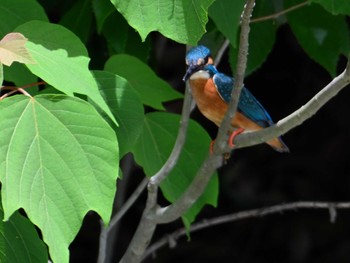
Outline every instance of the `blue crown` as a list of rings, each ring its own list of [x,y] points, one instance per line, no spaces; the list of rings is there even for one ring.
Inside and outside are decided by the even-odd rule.
[[[189,50],[187,54],[186,55],[186,61],[188,64],[189,65],[194,65],[198,64],[198,60],[207,58],[212,55],[211,54],[210,50],[206,47],[202,45],[198,46],[197,46]]]

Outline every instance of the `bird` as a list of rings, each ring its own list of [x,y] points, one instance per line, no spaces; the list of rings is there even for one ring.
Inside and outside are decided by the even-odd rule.
[[[188,67],[183,79],[185,83],[188,79],[192,94],[194,99],[200,112],[208,119],[214,123],[219,127],[225,116],[231,98],[232,90],[234,86],[234,78],[218,71],[214,64],[210,49],[202,45],[191,48],[187,53],[185,60]],[[247,88],[243,87],[240,94],[237,111],[231,121],[231,128],[228,132],[230,133],[228,144],[232,149],[234,146],[233,141],[235,136],[243,132],[257,131],[270,126],[274,125],[272,118],[263,106]],[[279,152],[289,152],[289,149],[279,136],[266,142],[269,145],[275,150]],[[211,144],[211,152],[213,146]]]

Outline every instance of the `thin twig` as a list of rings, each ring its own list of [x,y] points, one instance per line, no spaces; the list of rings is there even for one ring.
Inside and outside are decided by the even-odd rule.
[[[251,23],[262,22],[267,20],[276,19],[280,16],[300,8],[310,3],[308,2],[310,1],[306,1],[293,6],[281,11],[267,16],[256,18],[251,19],[250,22]],[[231,42],[227,39],[226,39],[218,51],[214,61],[215,66],[217,66],[220,62],[224,53],[228,47],[230,43]]]
[[[0,97],[0,101],[9,96],[17,92],[20,92],[26,96],[31,97],[32,97],[29,93],[24,90],[25,88],[29,88],[30,87],[42,85],[46,84],[46,82],[42,81],[38,82],[36,82],[25,85],[19,87],[13,86],[2,86],[1,85],[0,90],[9,90],[11,91],[6,93]]]
[[[285,211],[295,210],[300,209],[328,209],[330,214],[330,222],[333,223],[335,222],[336,209],[350,209],[350,202],[342,202],[336,203],[328,202],[306,201],[302,201],[300,202],[296,202],[278,205],[256,209],[234,213],[227,215],[222,216],[211,219],[207,219],[195,224],[191,225],[190,229],[182,228],[177,230],[170,234],[169,234],[157,241],[148,248],[144,255],[143,260],[152,255],[158,250],[169,243],[176,244],[176,240],[182,236],[186,235],[188,231],[192,233],[200,230],[219,225],[249,218],[254,218],[261,217],[272,214],[281,213]]]
[[[226,39],[218,51],[215,57],[214,63],[215,67],[216,65],[217,67],[220,62],[224,53],[228,47],[230,43],[231,42],[227,39]]]
[[[302,7],[310,3],[308,2],[310,1],[307,1],[300,3],[296,5],[290,7],[286,9],[279,12],[275,13],[274,14],[262,17],[251,19],[251,23],[261,22],[264,21],[278,18],[278,17],[283,15],[289,12],[293,11]]]
[[[155,175],[150,178],[150,183],[153,187],[157,186],[158,187],[161,182],[166,178],[172,169],[173,169],[177,162],[181,152],[186,139],[186,133],[188,125],[190,112],[192,101],[192,97],[189,92],[189,87],[187,87],[185,93],[184,104],[180,124],[178,135],[175,143],[171,153],[165,164],[163,166]]]

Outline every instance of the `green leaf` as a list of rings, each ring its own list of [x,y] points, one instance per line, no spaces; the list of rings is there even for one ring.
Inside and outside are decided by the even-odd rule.
[[[2,200],[6,221],[18,208],[24,208],[30,220],[41,229],[44,240],[49,247],[50,255],[54,262],[68,262],[69,258],[68,247],[81,227],[83,218],[88,211],[93,210],[99,214],[106,224],[109,220],[116,188],[116,179],[118,175],[118,148],[117,139],[113,130],[90,104],[80,99],[63,95],[41,95],[31,98],[22,95],[18,95],[5,99],[0,102],[1,119],[0,124],[2,128],[0,146],[0,178],[2,185]]]
[[[269,20],[261,22],[251,24],[251,29],[249,37],[249,53],[246,72],[246,76],[250,74],[261,66],[271,51],[275,42],[276,31],[278,26],[273,20]],[[263,17],[274,13],[275,11],[273,2],[270,0],[262,0],[257,2],[254,11],[254,17]],[[230,60],[231,68],[235,71],[237,64],[238,52],[238,48],[230,48]]]
[[[209,10],[209,14],[212,19],[215,23],[220,31],[228,38],[232,46],[236,47],[237,38],[237,34],[240,24],[240,19],[243,9],[244,5],[246,1],[244,0],[234,0],[236,1],[228,0],[217,0],[210,6]]]
[[[288,22],[300,44],[307,54],[314,60],[326,69],[332,76],[336,76],[336,68],[339,56],[342,53],[348,54],[350,48],[349,45],[349,30],[344,16],[339,15],[335,16],[331,15],[318,5],[310,5],[294,11],[287,14]],[[294,0],[287,2],[291,5],[295,4],[298,2]]]
[[[62,26],[39,21],[31,21],[15,29],[25,35],[29,40],[27,44],[27,48],[37,64],[27,65],[31,72],[42,79],[55,88],[70,96],[75,93],[87,95],[91,99],[115,122],[115,118],[99,93],[97,84],[93,76],[88,67],[89,60],[87,50],[77,36]]]
[[[196,45],[200,38],[205,32],[205,26],[208,21],[207,10],[214,0],[195,0],[191,1],[185,0],[176,1],[170,0],[157,1],[149,0],[132,0],[128,1],[122,0],[111,0],[117,9],[126,19],[131,26],[137,30],[143,40],[145,40],[148,34],[153,31],[158,31],[165,36],[174,40],[175,41],[186,44]]]
[[[93,17],[91,6],[91,2],[84,0],[76,1],[72,8],[65,13],[61,19],[60,24],[71,30],[73,32],[80,38],[83,43],[86,43],[91,32]]]
[[[26,218],[16,212],[10,217],[8,221],[4,222],[2,219],[4,218],[4,214],[2,206],[0,204],[0,262],[22,263],[27,262],[48,263],[48,255],[47,250],[45,245],[39,237],[33,224]]]
[[[35,62],[32,58],[25,46],[27,39],[22,34],[18,33],[9,33],[1,39],[0,44],[0,62],[5,65],[7,66],[11,66],[13,62],[17,62],[29,64],[35,64]]]
[[[0,37],[2,37],[6,34],[11,32],[18,26],[28,21],[33,20],[39,20],[48,21],[47,17],[44,10],[36,0],[0,0],[0,15],[2,22],[0,25]]]
[[[115,10],[114,6],[113,6],[109,0],[92,0],[92,5],[96,20],[97,28],[98,33],[101,33],[101,31],[106,20]],[[119,30],[119,24],[118,26],[118,30],[115,30],[116,34]]]
[[[151,42],[148,38],[146,41],[142,42],[140,37],[135,30],[130,27],[122,15],[115,11],[107,18],[104,24],[102,31],[103,36],[105,37],[108,44],[109,50],[111,55],[116,54],[125,53],[136,57],[145,62],[148,60],[151,48]],[[117,31],[115,27],[116,23],[119,26]]]
[[[323,6],[326,10],[330,12],[334,15],[341,14],[346,15],[350,15],[350,1],[348,0],[311,0],[311,2],[318,3]]]
[[[143,103],[156,109],[165,110],[161,102],[169,101],[175,99],[182,98],[182,94],[176,91],[167,83],[158,77],[156,75],[148,66],[138,59],[132,56],[123,54],[113,56],[105,63],[105,70],[112,72],[127,79],[133,87],[138,93]]]
[[[146,114],[143,130],[139,139],[134,148],[134,154],[136,162],[142,166],[147,176],[152,176],[161,168],[166,161],[172,149],[176,139],[178,131],[180,119],[179,115],[161,112]],[[187,188],[192,181],[204,160],[208,155],[210,142],[211,140],[206,131],[198,124],[191,120],[188,129],[188,134],[185,145],[177,164],[174,169],[169,175],[161,184],[161,190],[168,201],[174,202]],[[205,191],[197,201],[182,217],[187,227],[195,218],[205,204],[209,204],[216,206],[218,194],[218,181],[216,173],[210,181]]]
[[[142,130],[144,117],[144,111],[142,103],[137,93],[125,79],[112,73],[103,71],[93,71],[94,76],[98,83],[100,92],[111,109],[120,127],[114,127],[118,138],[119,148],[119,156],[123,157],[126,153],[131,151],[139,136]]]
[[[14,83],[18,86],[22,86],[27,84],[36,82],[38,79],[38,77],[31,73],[27,67],[23,64],[19,63],[15,63],[10,66],[12,67],[4,67],[4,78],[6,81],[10,81]]]

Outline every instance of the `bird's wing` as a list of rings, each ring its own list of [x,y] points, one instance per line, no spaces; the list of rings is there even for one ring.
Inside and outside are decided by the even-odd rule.
[[[213,77],[213,81],[217,91],[222,100],[226,102],[227,103],[229,103],[231,98],[231,94],[233,86],[234,83],[232,78],[222,73],[216,73]]]
[[[249,90],[244,87],[241,92],[239,101],[238,106],[238,110],[242,113],[247,117],[261,126],[265,127],[272,126],[273,122],[270,116],[263,106],[259,102],[252,94]],[[228,103],[230,102],[232,89],[234,84],[234,79],[222,73],[218,73],[213,76],[213,81],[215,85],[217,91],[222,100]]]
[[[272,125],[274,124],[271,117],[265,109],[261,104],[252,94],[247,88],[243,87],[242,91],[241,92],[238,106],[239,110],[246,116],[258,124],[263,127],[267,127]]]

